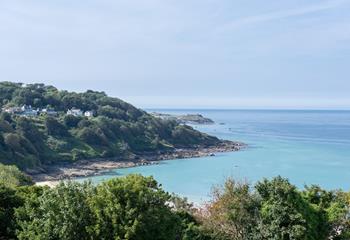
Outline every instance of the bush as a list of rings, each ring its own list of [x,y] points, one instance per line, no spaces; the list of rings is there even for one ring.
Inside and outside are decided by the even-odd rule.
[[[64,120],[63,120],[66,127],[69,128],[75,128],[79,125],[78,124],[82,119],[82,117],[78,117],[71,115],[65,115]]]
[[[4,165],[0,163],[0,185],[3,185],[9,187],[13,187],[27,185],[32,185],[33,183],[31,178],[25,174],[20,171],[16,166],[10,166]]]
[[[206,211],[209,217],[204,219],[204,225],[213,236],[216,236],[221,239],[253,239],[259,236],[257,228],[256,228],[260,221],[260,217],[258,213],[259,205],[259,201],[257,196],[251,193],[249,184],[235,181],[229,177],[226,181],[223,187],[216,187],[213,191],[213,199],[211,204],[207,207]]]
[[[47,134],[50,135],[54,136],[63,137],[68,136],[68,132],[65,126],[59,122],[56,118],[50,117],[46,117],[45,119],[45,123]]]
[[[75,161],[88,158],[88,156],[86,152],[86,151],[78,149],[73,149],[71,153],[72,153],[72,160]]]
[[[78,133],[78,137],[83,141],[89,144],[100,146],[108,146],[109,144],[107,137],[104,134],[102,130],[96,127],[88,127],[81,129]]]

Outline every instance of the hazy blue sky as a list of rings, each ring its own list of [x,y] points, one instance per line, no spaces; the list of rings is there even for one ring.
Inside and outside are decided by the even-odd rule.
[[[28,82],[43,82],[64,89],[80,91],[91,89],[103,90],[111,95],[123,98],[141,107],[194,107],[261,108],[350,108],[350,0],[208,0],[85,0],[77,1],[67,0],[33,1],[2,0],[0,4],[0,80]]]

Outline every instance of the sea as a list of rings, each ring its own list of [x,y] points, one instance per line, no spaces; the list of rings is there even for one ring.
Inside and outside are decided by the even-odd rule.
[[[227,177],[231,177],[237,180],[248,182],[253,186],[256,182],[265,178],[270,179],[277,176],[281,176],[289,179],[291,183],[302,189],[306,185],[316,184],[328,190],[335,189],[350,190],[350,111],[302,110],[201,110],[195,109],[187,110],[151,109],[150,112],[154,111],[173,114],[180,114],[197,113],[216,121],[211,125],[191,125],[196,129],[222,139],[241,141],[247,144],[246,148],[237,152],[220,153],[215,156],[196,158],[162,161],[160,164],[113,170],[103,175],[89,178],[92,182],[97,183],[114,177],[118,177],[133,173],[141,174],[145,176],[153,176],[166,191],[186,197],[191,201],[201,204],[210,200],[213,187],[222,185]]]

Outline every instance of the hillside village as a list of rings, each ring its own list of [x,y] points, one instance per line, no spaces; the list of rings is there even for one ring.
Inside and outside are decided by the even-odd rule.
[[[17,107],[5,107],[0,110],[3,112],[5,112],[13,115],[17,115],[27,117],[35,117],[41,115],[46,115],[56,117],[60,115],[60,113],[50,108],[41,108],[43,109],[38,108],[36,109],[31,107],[33,106],[30,105],[24,105],[20,107],[16,106]],[[81,109],[75,108],[71,108],[73,109],[69,109],[63,114],[68,115],[79,116],[92,117],[94,116],[94,112],[89,110],[87,111],[82,111]]]

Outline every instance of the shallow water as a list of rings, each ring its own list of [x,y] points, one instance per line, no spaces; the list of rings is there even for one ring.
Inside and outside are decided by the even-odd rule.
[[[139,173],[146,176],[152,175],[162,185],[165,190],[185,196],[196,202],[201,202],[208,199],[212,186],[223,182],[224,178],[228,176],[249,181],[253,183],[265,177],[269,178],[279,175],[289,178],[291,182],[302,188],[306,184],[318,184],[327,189],[341,188],[345,190],[350,190],[350,111],[296,111],[266,110],[160,110],[163,112],[176,114],[183,113],[199,113],[214,120],[217,124],[204,126],[193,126],[200,130],[224,139],[237,140],[247,143],[250,147],[238,152],[218,154],[214,157],[208,157],[165,161],[158,165],[154,165],[114,170],[105,175],[90,178],[96,183],[112,177],[125,175],[131,173]]]

